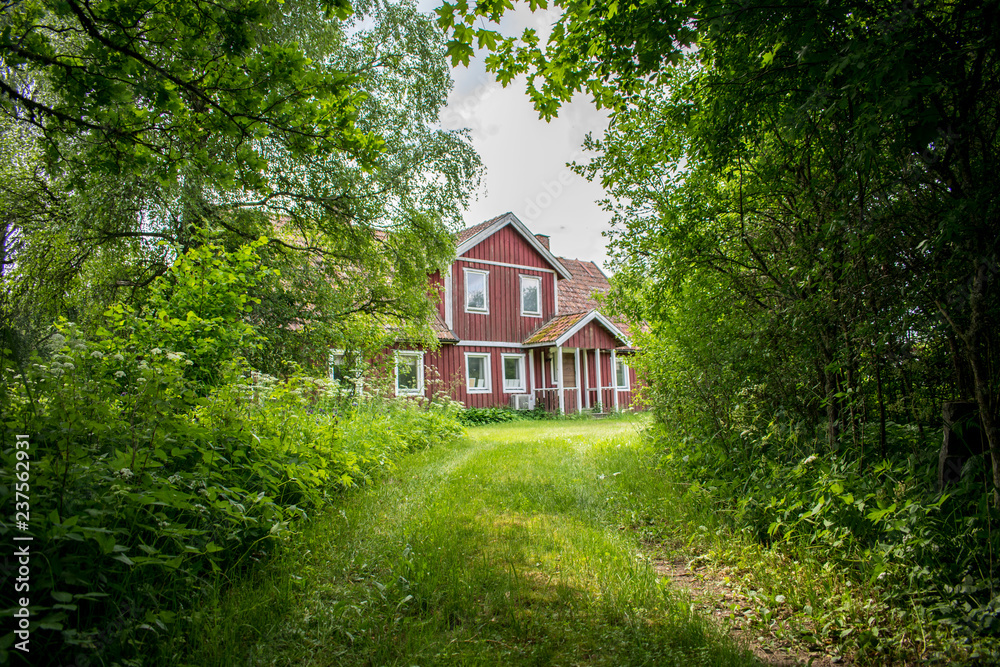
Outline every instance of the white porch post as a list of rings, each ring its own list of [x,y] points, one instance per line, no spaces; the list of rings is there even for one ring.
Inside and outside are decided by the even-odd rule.
[[[600,349],[595,347],[595,367],[597,391],[597,402],[600,406],[603,413],[607,408],[603,404],[603,398],[602,394],[603,390],[601,373],[600,354]]]
[[[565,414],[565,401],[563,375],[563,362],[562,347],[555,347],[557,370],[556,384],[558,397],[558,401],[560,414]]]
[[[614,386],[613,395],[613,404],[615,412],[618,412],[619,408],[619,402],[616,359],[616,352],[613,348],[611,351],[611,366],[612,382]]]
[[[580,359],[580,348],[576,348],[574,352],[574,357],[576,385],[576,404],[578,413],[582,412],[583,408],[581,390],[581,375],[580,370],[581,366]]]
[[[589,370],[588,355],[586,349],[583,352],[583,381],[584,403],[585,408],[590,409],[591,407],[588,384],[589,378]]]
[[[535,399],[537,386],[536,381],[535,358],[534,349],[528,349],[528,362],[529,364],[531,396],[532,396],[531,402],[533,403]]]

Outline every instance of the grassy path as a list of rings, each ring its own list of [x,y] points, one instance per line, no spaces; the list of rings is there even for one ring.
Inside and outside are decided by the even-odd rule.
[[[644,506],[671,501],[668,488],[642,465],[645,453],[634,421],[618,421],[538,422],[472,429],[466,440],[409,457],[396,474],[349,499],[342,510],[317,522],[290,562],[290,574],[260,580],[253,590],[238,591],[231,603],[242,615],[216,621],[199,664],[234,664],[232,651],[250,652],[249,664],[316,665],[754,665],[753,657],[691,611],[688,599],[660,581],[626,525],[641,520]]]

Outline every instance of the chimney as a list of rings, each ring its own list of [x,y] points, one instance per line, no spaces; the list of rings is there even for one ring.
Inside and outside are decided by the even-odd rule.
[[[535,238],[548,250],[550,250],[550,240],[548,235],[540,234],[535,234]]]

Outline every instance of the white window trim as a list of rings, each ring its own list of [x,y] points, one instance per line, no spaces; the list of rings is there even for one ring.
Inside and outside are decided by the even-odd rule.
[[[503,382],[503,393],[524,393],[527,391],[525,354],[506,353],[501,355],[502,359],[501,364],[501,378]],[[506,387],[505,367],[505,363],[508,358],[517,358],[520,363],[521,386],[510,388]]]
[[[328,376],[332,381],[334,378],[334,368],[339,365],[334,362],[334,358],[337,356],[342,356],[346,355],[346,351],[343,349],[339,349],[329,348]]]
[[[466,389],[467,393],[473,394],[492,393],[491,368],[491,354],[487,352],[466,352],[464,354]],[[470,357],[480,357],[486,359],[485,367],[486,373],[486,386],[474,388],[470,387],[469,365],[468,365]]]
[[[423,395],[424,391],[424,352],[420,351],[406,350],[397,350],[394,355],[394,376],[395,392],[396,396],[412,396]],[[399,366],[400,358],[411,356],[418,358],[417,369],[417,390],[399,388]]]
[[[622,358],[616,358],[616,364],[620,365],[623,369],[624,385],[618,385],[618,377],[617,368],[615,369],[614,376],[615,388],[618,390],[630,390],[630,380],[629,367]]]
[[[489,271],[475,269],[463,268],[464,275],[464,309],[466,313],[489,314]],[[485,307],[481,309],[479,308],[473,308],[469,306],[469,274],[479,274],[484,276],[484,297]]]
[[[521,303],[521,316],[528,317],[533,317],[542,318],[542,278],[538,276],[519,274],[519,295]],[[537,285],[536,296],[538,307],[538,311],[526,311],[524,308],[524,282],[527,280],[535,281]]]

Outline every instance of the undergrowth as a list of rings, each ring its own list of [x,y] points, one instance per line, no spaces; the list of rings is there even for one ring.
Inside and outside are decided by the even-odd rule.
[[[916,430],[890,424],[890,433],[905,441],[898,446],[914,453],[900,460],[861,464],[860,459],[821,453],[820,444],[785,430],[786,446],[768,448],[766,439],[752,455],[734,456],[721,445],[681,441],[661,428],[656,434],[661,452],[660,466],[674,479],[683,481],[682,528],[668,532],[690,552],[743,573],[743,588],[772,601],[780,595],[781,606],[796,614],[792,632],[798,641],[815,645],[835,645],[864,665],[913,660],[992,663],[1000,659],[1000,570],[996,558],[1000,545],[998,513],[985,486],[982,456],[969,461],[960,483],[940,492],[937,488],[935,448],[928,443],[913,447]],[[772,631],[780,625],[777,615],[755,618]]]
[[[0,349],[0,501],[6,510],[0,533],[7,545],[16,537],[31,536],[29,564],[5,554],[0,607],[5,622],[0,644],[0,662],[29,659],[31,665],[143,664],[156,661],[165,639],[183,637],[193,623],[192,611],[270,558],[278,542],[295,534],[344,490],[360,486],[392,469],[404,453],[450,441],[461,433],[456,404],[445,398],[429,402],[340,393],[337,384],[299,372],[278,380],[252,371],[239,356],[260,340],[244,316],[251,300],[246,292],[262,274],[250,245],[231,252],[206,243],[178,257],[167,276],[154,282],[148,304],[137,311],[118,305],[105,312],[105,325],[88,332],[64,321],[44,349],[27,363]],[[14,632],[13,616],[27,607],[30,638],[26,651],[11,648],[26,638]],[[14,574],[23,579],[15,590]]]

